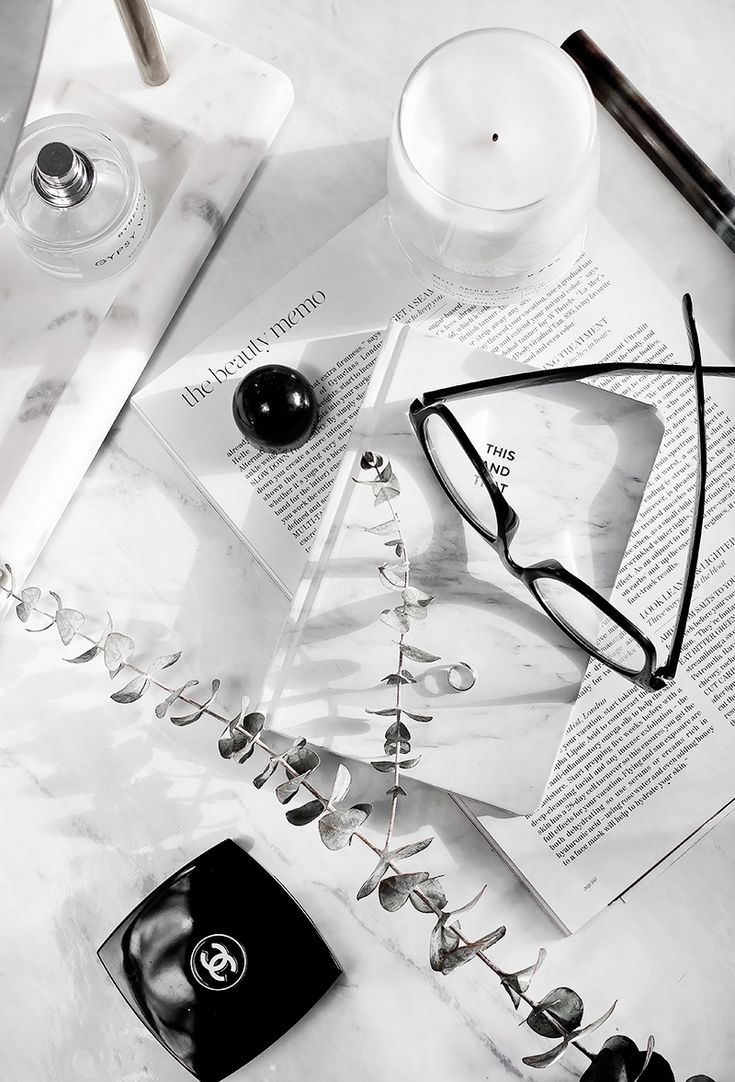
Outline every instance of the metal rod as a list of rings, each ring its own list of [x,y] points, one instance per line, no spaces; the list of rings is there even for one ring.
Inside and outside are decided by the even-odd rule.
[[[144,82],[152,86],[161,85],[168,80],[170,73],[167,61],[154,19],[147,0],[115,0],[116,5],[140,74]]]
[[[577,63],[587,78],[596,98],[731,250],[735,251],[735,196],[665,120],[585,32],[579,30],[566,39],[561,46]]]

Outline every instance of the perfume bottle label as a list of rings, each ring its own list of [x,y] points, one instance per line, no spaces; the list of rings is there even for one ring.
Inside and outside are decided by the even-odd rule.
[[[114,236],[106,238],[100,245],[86,251],[74,253],[74,258],[83,277],[88,280],[102,279],[119,272],[134,259],[139,249],[146,238],[150,223],[150,209],[145,190],[141,188],[134,206],[127,219]]]

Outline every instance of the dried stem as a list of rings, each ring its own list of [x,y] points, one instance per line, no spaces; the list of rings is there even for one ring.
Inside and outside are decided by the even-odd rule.
[[[375,855],[379,857],[388,849],[395,825],[399,794],[393,792],[389,822],[384,847],[380,847],[358,829],[351,834]],[[276,759],[290,779],[300,775],[283,757],[284,753],[279,753],[260,737],[256,735],[251,742],[269,756]],[[121,664],[120,671],[146,677],[150,684],[170,695],[176,690],[131,662],[125,661]],[[209,706],[204,706],[186,694],[180,694],[176,700],[199,709],[222,726],[228,727],[231,720]],[[325,811],[335,811],[335,805],[306,778],[301,781],[301,787],[323,804]],[[417,886],[411,893],[419,899],[438,917],[443,916],[443,910]],[[474,955],[502,981],[508,974],[494,963],[483,950]],[[23,599],[15,591],[11,576],[11,586],[6,586],[3,580],[4,565],[0,565],[0,590],[11,599],[21,603]],[[50,622],[47,626],[37,630],[47,630],[56,623],[56,615],[34,605],[32,610]],[[561,1036],[566,1036],[566,1028],[553,1016],[544,1010],[544,1015]],[[99,642],[80,629],[74,632],[73,638],[79,637],[93,646]],[[569,1042],[591,1061],[596,1057],[576,1040]],[[400,531],[400,521],[391,501],[386,500],[397,526],[402,545],[404,537]],[[396,751],[394,779],[397,786],[400,778],[399,753],[400,742]],[[538,1004],[525,993],[519,992],[519,998],[534,1010]],[[387,867],[396,875],[404,874],[399,864],[389,860]],[[399,642],[399,674],[403,663],[403,632]],[[458,938],[466,946],[472,942],[459,929],[455,929]],[[400,682],[396,687],[396,708],[401,711]],[[406,556],[405,587],[409,585],[409,562]]]

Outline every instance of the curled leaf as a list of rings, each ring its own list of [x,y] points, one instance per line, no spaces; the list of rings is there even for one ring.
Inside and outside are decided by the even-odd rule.
[[[196,680],[189,680],[179,688],[172,691],[163,702],[156,706],[155,711],[155,716],[160,719],[164,718],[168,710],[178,699],[184,695],[189,688],[196,686],[199,682]]]
[[[362,453],[360,464],[361,468],[365,470],[373,468],[378,469],[383,466],[384,461],[381,455],[377,454],[370,450],[367,450]]]
[[[368,804],[358,804],[348,809],[329,812],[322,817],[319,822],[319,830],[322,841],[329,850],[338,850],[344,848],[350,843],[353,833],[365,822],[372,810],[372,806]]]
[[[275,771],[280,761],[279,756],[271,756],[263,771],[253,779],[253,784],[256,789],[262,788]]]
[[[438,920],[431,932],[429,957],[431,969],[437,972],[441,972],[443,967],[445,957],[457,948],[460,943],[459,935],[455,928],[447,927],[446,920],[444,913]]]
[[[533,978],[545,959],[547,951],[542,946],[539,950],[536,961],[531,965],[515,972],[505,974],[501,979],[502,984],[512,1001],[517,1010],[521,1001],[521,995],[528,991]]]
[[[221,685],[220,680],[215,678],[212,682],[211,694],[205,702],[197,707],[194,712],[187,715],[173,716],[170,719],[173,724],[182,727],[197,721],[207,709],[214,700]]]
[[[341,802],[346,796],[351,784],[352,778],[349,770],[345,765],[340,763],[337,768],[329,803],[335,805]]]
[[[94,659],[101,651],[101,648],[97,643],[76,657],[64,659],[69,663],[74,664],[80,664],[88,662]]]

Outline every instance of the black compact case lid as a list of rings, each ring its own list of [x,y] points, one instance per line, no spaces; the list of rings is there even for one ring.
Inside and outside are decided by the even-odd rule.
[[[98,950],[99,958],[122,995],[144,1023],[170,1053],[201,1082],[218,1082],[259,1054],[302,1018],[336,980],[342,970],[312,922],[291,895],[233,840],[227,839],[194,859],[159,886],[125,918]]]

